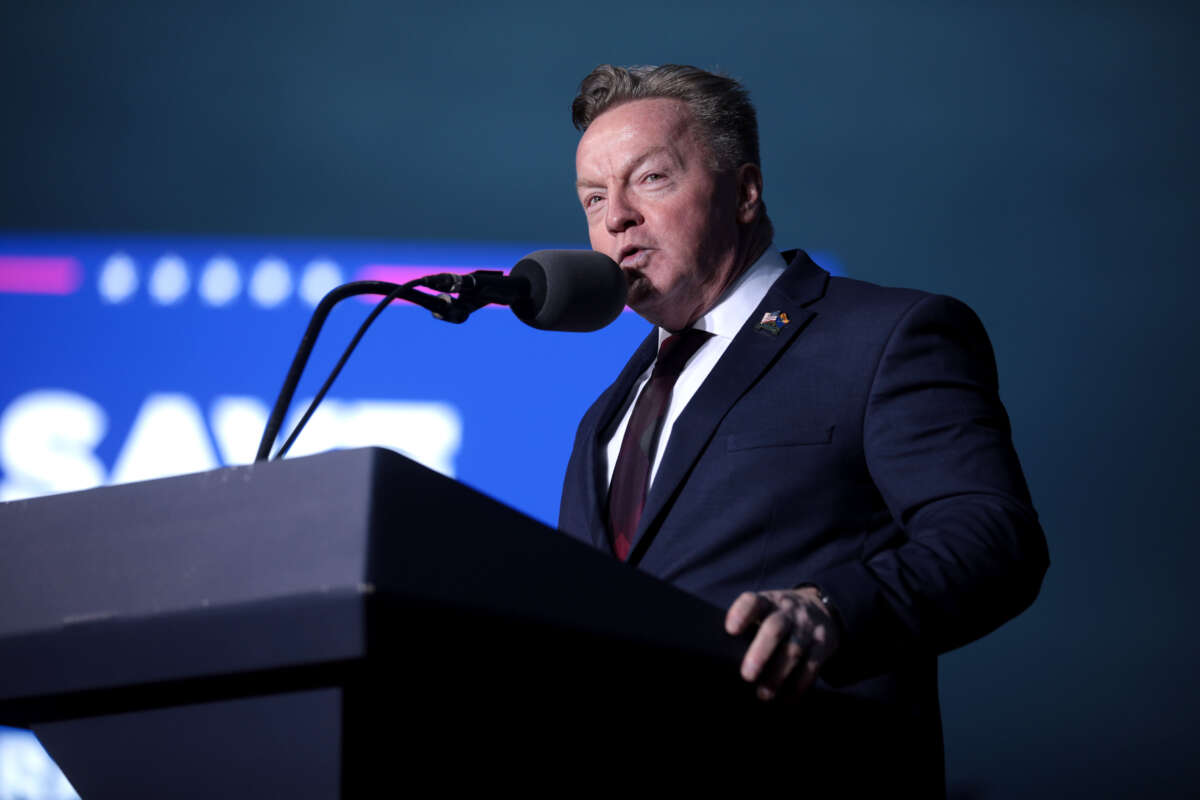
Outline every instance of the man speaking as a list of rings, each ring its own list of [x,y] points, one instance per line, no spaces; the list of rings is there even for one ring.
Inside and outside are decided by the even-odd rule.
[[[745,90],[734,80],[686,66],[621,68],[603,64],[585,78],[572,107],[574,125],[583,132],[576,154],[577,188],[593,248],[614,258],[628,279],[630,307],[656,327],[581,421],[565,479],[559,526],[569,534],[725,609],[728,633],[755,632],[740,669],[765,702],[785,702],[818,684],[889,710],[911,740],[916,780],[933,785],[943,779],[935,658],[994,629],[1033,602],[1048,564],[1046,545],[1012,443],[989,340],[973,311],[952,298],[829,276],[802,251],[778,252],[763,198],[756,116]]]

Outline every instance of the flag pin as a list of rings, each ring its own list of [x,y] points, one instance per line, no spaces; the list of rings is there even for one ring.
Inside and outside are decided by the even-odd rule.
[[[781,311],[766,312],[756,327],[756,330],[765,332],[773,336],[777,336],[785,325],[787,325],[790,321],[786,313]]]

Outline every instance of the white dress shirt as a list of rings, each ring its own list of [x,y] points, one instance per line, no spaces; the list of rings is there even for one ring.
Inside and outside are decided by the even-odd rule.
[[[651,466],[650,480],[652,484],[668,442],[673,425],[749,317],[753,313],[777,278],[786,270],[787,264],[780,253],[773,248],[769,249],[727,288],[714,306],[691,326],[713,334],[687,362],[674,386]],[[606,475],[610,485],[623,437],[638,396],[649,379],[654,366],[653,362],[633,385],[632,396],[621,421],[606,447]],[[672,333],[660,327],[658,331],[659,346]]]

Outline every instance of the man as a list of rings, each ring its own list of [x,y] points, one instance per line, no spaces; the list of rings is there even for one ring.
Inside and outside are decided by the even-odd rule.
[[[737,82],[690,67],[618,68],[604,64],[586,77],[573,104],[573,122],[583,132],[576,158],[578,196],[587,220],[591,246],[617,260],[629,282],[629,306],[657,327],[582,421],[565,478],[560,528],[724,609],[730,635],[757,629],[740,669],[764,700],[803,694],[816,681],[885,710],[933,785],[941,780],[941,743],[936,691],[936,656],[990,632],[1033,602],[1048,562],[1044,540],[1013,448],[989,341],[973,312],[949,298],[828,276],[801,251],[777,253],[763,199],[755,112]]]

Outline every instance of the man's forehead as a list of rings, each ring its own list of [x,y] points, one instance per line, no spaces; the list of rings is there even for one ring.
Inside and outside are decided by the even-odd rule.
[[[576,155],[576,167],[581,181],[590,170],[607,170],[627,168],[657,154],[667,154],[678,158],[681,145],[686,146],[693,120],[690,110],[682,101],[669,98],[650,98],[627,102],[606,111],[595,119],[580,139]]]

